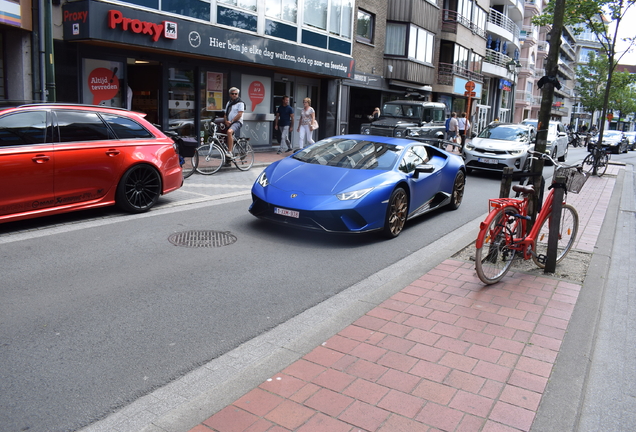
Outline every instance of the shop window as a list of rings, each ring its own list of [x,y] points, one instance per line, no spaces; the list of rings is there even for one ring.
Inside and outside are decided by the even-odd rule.
[[[163,11],[203,20],[210,21],[210,3],[208,2],[197,0],[161,0],[161,8]]]
[[[227,7],[218,6],[217,11],[217,23],[223,25],[234,27],[240,29],[256,32],[257,30],[257,16],[252,14],[235,9],[225,8]]]
[[[297,0],[267,0],[266,5],[265,15],[269,17],[275,18],[281,20],[290,22],[295,24],[297,21]]]
[[[374,41],[375,15],[360,9],[359,8],[357,15],[356,40],[362,42],[372,44]]]

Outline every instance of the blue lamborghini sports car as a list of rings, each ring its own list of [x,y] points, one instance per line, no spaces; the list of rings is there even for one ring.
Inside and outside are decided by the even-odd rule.
[[[260,174],[252,188],[253,202],[249,209],[252,214],[260,218],[304,228],[336,232],[364,232],[380,230],[389,238],[398,236],[407,220],[446,205],[456,210],[462,202],[465,184],[465,167],[461,158],[425,143],[398,138],[364,135],[343,135],[327,138],[269,166]]]

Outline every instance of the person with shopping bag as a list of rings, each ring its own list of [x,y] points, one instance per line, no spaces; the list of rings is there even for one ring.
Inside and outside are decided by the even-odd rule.
[[[297,131],[299,134],[299,148],[303,149],[305,145],[310,145],[314,143],[312,136],[313,134],[313,130],[317,129],[318,125],[315,116],[315,112],[311,105],[311,99],[307,97],[303,99],[303,109],[301,112],[301,116]]]

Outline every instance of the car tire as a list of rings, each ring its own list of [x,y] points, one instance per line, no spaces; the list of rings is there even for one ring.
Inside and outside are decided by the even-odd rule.
[[[454,181],[453,188],[451,195],[451,201],[448,207],[452,210],[455,210],[459,208],[462,202],[465,189],[465,176],[464,172],[460,170],[457,174]]]
[[[161,178],[159,172],[152,166],[145,164],[140,164],[132,167],[125,172],[118,185],[116,195],[116,204],[123,210],[132,213],[141,213],[147,211],[155,205],[161,193],[162,189]]]
[[[391,194],[387,207],[383,231],[383,235],[387,238],[391,239],[397,237],[403,229],[408,215],[408,195],[403,187],[397,187]]]

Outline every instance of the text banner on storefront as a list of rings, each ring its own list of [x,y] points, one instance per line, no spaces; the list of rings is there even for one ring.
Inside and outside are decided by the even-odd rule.
[[[64,39],[68,41],[97,40],[121,44],[147,47],[246,62],[275,67],[308,72],[332,77],[351,78],[354,73],[354,62],[352,57],[319,50],[254,35],[228,30],[211,25],[193,22],[166,15],[95,1],[67,2],[63,7],[63,19]]]

